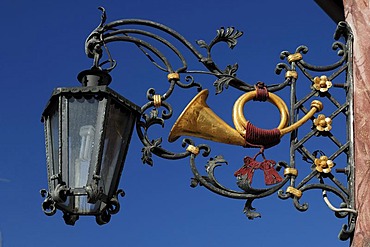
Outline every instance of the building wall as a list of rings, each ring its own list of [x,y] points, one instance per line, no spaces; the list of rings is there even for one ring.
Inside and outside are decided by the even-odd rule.
[[[355,196],[356,208],[359,214],[357,220],[354,236],[351,247],[366,247],[370,246],[370,140],[370,116],[368,110],[370,107],[370,20],[370,4],[368,0],[344,0],[344,8],[346,20],[352,28],[354,35],[354,45],[353,49],[354,57],[354,69],[353,73],[354,77],[354,114],[355,164],[356,168],[355,179]]]

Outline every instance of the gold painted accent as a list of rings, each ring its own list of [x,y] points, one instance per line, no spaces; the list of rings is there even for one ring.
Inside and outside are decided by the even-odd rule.
[[[192,136],[223,143],[228,144],[243,146],[245,145],[245,140],[237,131],[226,123],[212,111],[206,103],[207,98],[209,93],[207,89],[205,89],[198,93],[186,107],[176,121],[171,130],[168,139],[169,142],[173,142],[181,136]]]
[[[332,87],[332,82],[327,79],[327,76],[323,75],[324,76],[316,77],[315,77],[313,81],[315,83],[312,85],[317,91],[324,92],[328,91],[328,89]]]
[[[298,61],[302,59],[302,54],[300,53],[294,53],[296,54],[292,54],[288,56],[287,60],[289,63]]]
[[[291,193],[292,194],[299,199],[300,197],[301,199],[302,193],[303,192],[291,186],[289,186],[286,191],[287,193]]]
[[[153,96],[154,106],[157,108],[161,106],[161,95],[155,95]]]
[[[284,171],[284,176],[289,175],[298,176],[298,170],[294,168],[285,168]]]
[[[320,158],[316,158],[314,161],[314,163],[316,166],[316,170],[319,172],[328,173],[330,172],[332,167],[334,167],[334,163],[331,159],[330,161],[327,156],[320,156]]]
[[[189,145],[186,150],[187,151],[191,152],[192,154],[197,155],[199,154],[199,148],[192,145]]]
[[[332,119],[328,117],[324,117],[326,116],[322,114],[319,114],[318,116],[313,122],[316,127],[317,130],[322,131],[330,131],[332,128],[331,123],[332,125]]]
[[[171,73],[167,75],[168,81],[174,80],[178,81],[180,78],[179,74],[177,73]]]
[[[323,109],[323,105],[320,101],[316,100],[315,100],[311,102],[311,108],[308,113],[299,120],[293,124],[281,130],[281,136],[282,136],[300,127],[301,126],[311,118],[315,113],[320,111]]]
[[[287,71],[285,75],[285,78],[292,78],[297,79],[298,77],[298,75],[296,71]]]
[[[173,126],[169,134],[168,141],[173,142],[181,136],[191,136],[222,143],[243,146],[245,146],[245,128],[247,121],[244,116],[243,109],[245,103],[253,99],[256,95],[256,91],[252,91],[244,94],[236,100],[233,107],[232,118],[236,129],[232,128],[212,111],[206,103],[209,92],[205,89],[198,93],[186,107],[180,115]],[[274,104],[279,109],[281,120],[277,128],[280,130],[281,137],[286,134],[296,129],[302,125],[315,114],[315,112],[322,110],[323,107],[321,102],[316,100],[311,103],[311,110],[303,117],[298,121],[290,126],[287,126],[289,117],[288,109],[284,101],[279,97],[273,93],[269,93],[268,101]]]
[[[323,110],[323,105],[320,101],[316,100],[312,101],[310,111],[297,122],[287,127],[289,116],[288,109],[284,101],[279,97],[273,93],[269,93],[268,101],[272,103],[279,109],[280,113],[281,120],[279,126],[277,127],[280,131],[281,137],[286,134],[300,127],[306,122],[317,112]],[[242,95],[234,104],[232,117],[235,126],[237,130],[241,135],[245,136],[245,128],[247,121],[244,116],[243,109],[245,103],[253,99],[256,95],[256,91],[252,91]]]
[[[237,100],[234,104],[232,115],[233,122],[237,130],[241,135],[245,136],[245,127],[247,123],[247,121],[244,116],[243,109],[245,103],[253,99],[256,95],[256,91],[252,91],[244,94],[240,97]],[[276,95],[272,93],[269,93],[269,96],[268,101],[275,105],[278,109],[280,113],[281,120],[277,128],[281,130],[287,126],[289,117],[288,109],[285,103],[281,98]]]

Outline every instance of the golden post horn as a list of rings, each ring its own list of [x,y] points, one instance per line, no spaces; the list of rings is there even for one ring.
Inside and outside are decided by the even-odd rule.
[[[245,141],[238,131],[231,127],[213,112],[206,103],[209,93],[207,89],[205,89],[198,93],[186,107],[176,121],[171,130],[168,139],[169,142],[173,142],[181,136],[190,136],[197,137],[217,142],[228,144],[243,146],[245,145]]]

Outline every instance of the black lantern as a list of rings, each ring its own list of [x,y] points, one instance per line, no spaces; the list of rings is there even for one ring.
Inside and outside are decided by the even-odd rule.
[[[42,195],[46,198],[43,204],[43,210],[48,215],[53,215],[59,208],[64,214],[64,219],[67,224],[73,225],[80,215],[95,215],[98,224],[105,224],[110,220],[111,214],[119,212],[119,203],[117,198],[119,194],[123,195],[123,191],[117,189],[135,122],[140,113],[140,108],[109,88],[108,85],[112,78],[105,72],[97,70],[88,70],[81,73],[78,77],[84,87],[62,88],[55,89],[42,116],[45,128],[46,147],[49,191],[42,190]]]

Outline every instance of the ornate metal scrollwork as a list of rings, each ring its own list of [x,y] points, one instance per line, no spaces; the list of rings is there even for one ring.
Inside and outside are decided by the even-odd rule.
[[[89,57],[94,59],[93,67],[110,72],[116,65],[107,47],[108,43],[118,41],[134,43],[157,68],[168,74],[169,89],[163,94],[158,94],[153,87],[147,91],[148,102],[142,106],[142,117],[137,123],[137,133],[144,146],[142,160],[146,164],[153,165],[152,154],[164,159],[181,159],[190,157],[190,166],[194,176],[191,183],[192,188],[200,185],[217,194],[227,197],[246,200],[244,211],[249,220],[261,216],[252,206],[252,201],[277,193],[280,199],[292,199],[295,207],[300,211],[306,211],[309,204],[300,202],[302,195],[309,190],[321,190],[329,208],[333,210],[338,218],[348,217],[348,224],[341,230],[340,239],[347,240],[353,233],[357,213],[354,206],[353,195],[353,134],[352,125],[353,121],[352,84],[352,34],[348,24],[340,22],[334,36],[336,40],[343,38],[344,42],[336,41],[331,48],[338,50],[339,60],[331,65],[323,66],[315,66],[305,61],[305,55],[308,51],[307,46],[299,46],[294,53],[283,51],[279,57],[287,62],[276,65],[276,74],[286,71],[282,83],[271,85],[264,87],[270,93],[290,88],[289,117],[289,126],[294,126],[301,114],[307,115],[310,111],[304,106],[308,100],[325,99],[333,105],[334,110],[330,112],[324,109],[324,115],[318,115],[314,112],[304,120],[312,120],[312,128],[303,130],[298,134],[298,126],[290,129],[290,160],[275,162],[264,157],[262,145],[260,152],[254,157],[245,157],[244,166],[235,173],[240,191],[226,187],[216,178],[214,170],[228,162],[220,155],[210,158],[206,164],[206,175],[202,175],[195,163],[196,157],[200,152],[205,158],[211,154],[211,148],[207,145],[196,145],[192,139],[186,137],[182,142],[182,147],[187,147],[184,152],[178,153],[165,149],[162,138],[149,139],[148,130],[155,125],[162,125],[173,116],[172,107],[168,100],[176,86],[184,89],[196,87],[200,91],[202,86],[192,77],[197,74],[208,74],[216,77],[213,85],[217,94],[222,93],[224,89],[233,88],[242,92],[250,92],[256,90],[255,86],[247,83],[237,77],[238,64],[229,65],[222,70],[211,57],[212,47],[221,42],[226,42],[232,50],[237,43],[237,39],[244,34],[232,27],[219,29],[215,38],[208,44],[203,40],[196,41],[199,47],[206,50],[207,55],[203,56],[191,43],[173,29],[155,22],[135,19],[120,20],[105,24],[106,12],[101,8],[103,12],[101,24],[91,33],[86,42],[86,52]],[[188,69],[188,64],[178,48],[165,38],[150,31],[145,28],[164,33],[182,44],[184,49],[190,51],[200,63],[204,65],[206,71],[192,70]],[[315,138],[325,138],[334,143],[337,148],[332,154],[325,155],[323,150],[310,150],[304,145]],[[343,144],[331,130],[331,125],[341,113],[344,117],[346,124],[346,140]],[[182,63],[176,70],[165,55],[147,39],[158,42],[171,50]],[[336,177],[332,169],[336,163],[336,159],[342,154],[346,156],[345,168],[335,170],[346,175],[348,184],[344,185]],[[268,188],[253,188],[251,184],[253,173],[257,169],[263,170]],[[303,161],[311,165],[310,172],[299,182],[297,177]],[[337,209],[328,200],[328,192],[338,197],[342,202]],[[342,89],[343,104],[331,93],[331,87]],[[307,93],[301,98],[296,98],[298,88],[306,89]],[[334,82],[341,74],[345,74],[345,82],[341,84]],[[299,73],[309,83],[297,85]],[[104,48],[107,52],[108,60],[100,63]],[[255,158],[261,153],[265,161],[259,162]],[[180,75],[185,75],[185,82],[181,81]],[[103,68],[105,64],[109,64],[109,68]],[[157,63],[156,58],[163,64]],[[297,158],[298,153],[302,159]],[[279,173],[283,173],[282,178]]]

